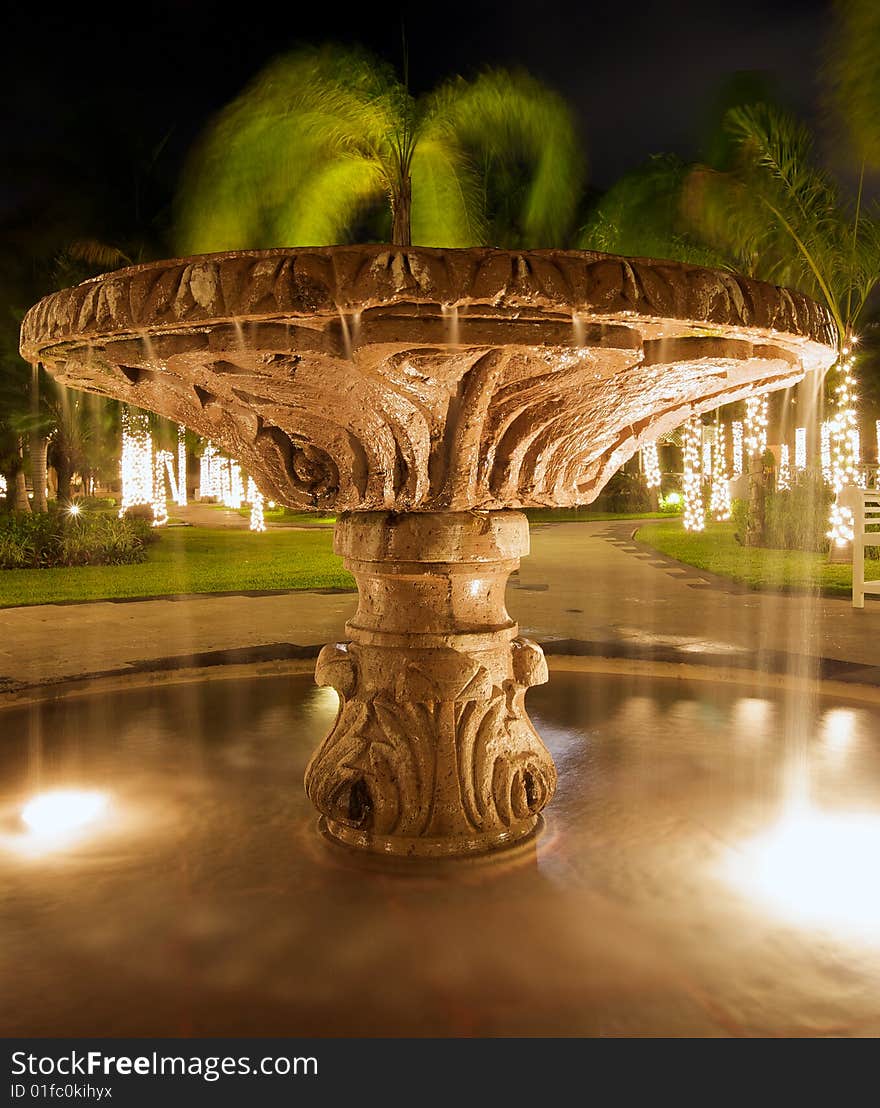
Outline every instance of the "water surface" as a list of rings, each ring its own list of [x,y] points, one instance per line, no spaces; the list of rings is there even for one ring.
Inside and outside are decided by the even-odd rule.
[[[875,1034],[880,1032],[880,899],[875,872],[880,830],[880,712],[862,705],[750,693],[734,686],[555,673],[550,684],[530,691],[529,709],[557,762],[561,784],[535,848],[509,861],[478,865],[449,863],[417,874],[362,865],[320,838],[301,783],[307,759],[335,714],[335,695],[304,677],[223,680],[72,699],[0,712],[0,979],[4,998],[0,1028],[4,1035],[612,1035]],[[80,789],[99,804],[77,828],[28,827],[21,814],[29,799]]]

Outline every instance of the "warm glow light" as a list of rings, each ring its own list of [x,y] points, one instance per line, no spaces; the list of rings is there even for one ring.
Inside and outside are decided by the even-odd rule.
[[[733,478],[735,479],[741,476],[743,472],[743,425],[741,421],[732,421],[732,428],[733,471]]]
[[[701,452],[700,448],[702,425],[698,416],[694,416],[685,424],[683,460],[684,469],[683,478],[683,492],[684,498],[683,521],[685,530],[697,532],[703,530],[705,525],[701,470]]]
[[[713,446],[712,442],[704,427],[703,432],[704,436],[702,446],[702,458],[701,463],[703,476],[705,480],[711,479],[713,472]]]
[[[108,798],[100,792],[65,789],[43,793],[31,799],[23,808],[21,818],[30,831],[42,838],[54,838],[66,837],[95,821],[104,812]]]
[[[746,398],[746,415],[743,434],[744,438],[744,445],[749,457],[762,457],[767,448],[768,402],[766,394]]]
[[[642,449],[642,464],[646,482],[648,488],[659,488],[661,483],[661,474],[659,463],[657,446],[656,442],[652,442],[645,445]]]
[[[826,484],[832,484],[831,453],[830,440],[830,420],[822,421],[820,435],[820,456],[823,479]]]
[[[216,473],[214,461],[217,455],[216,449],[210,441],[208,441],[200,458],[199,499],[204,500],[215,498],[220,494],[216,484]]]
[[[122,448],[120,470],[122,488],[120,518],[128,508],[145,505],[153,506],[154,483],[152,439],[148,417],[145,413],[124,405],[121,412],[122,434]]]
[[[266,528],[263,509],[264,499],[252,477],[248,477],[246,499],[251,505],[251,509],[249,529],[255,532],[265,532]]]
[[[229,471],[228,493],[224,501],[225,506],[232,509],[237,510],[241,508],[244,497],[244,488],[241,470],[239,463],[228,458],[227,462]]]
[[[789,452],[789,448],[787,444],[782,444],[780,448],[780,462],[777,479],[777,488],[780,490],[789,490],[791,487],[791,473]]]
[[[153,491],[152,504],[154,520],[153,525],[157,527],[165,525],[168,519],[166,495],[165,490],[165,475],[164,452],[158,451],[155,458],[153,476]]]
[[[766,699],[755,697],[743,697],[737,700],[734,709],[734,716],[737,726],[737,731],[744,735],[751,736],[760,735],[764,732],[772,714],[772,703]]]
[[[848,708],[835,708],[827,711],[824,715],[821,722],[821,735],[828,747],[835,752],[842,752],[849,748],[857,734],[858,718],[856,712]]]
[[[178,473],[176,502],[178,506],[183,507],[187,506],[187,474],[186,443],[185,438],[186,430],[184,425],[178,425]]]
[[[880,855],[880,813],[832,813],[799,804],[788,812],[768,831],[745,843],[726,866],[726,875],[737,887],[763,902],[774,913],[799,923],[845,931],[880,943],[880,883],[876,879],[877,859]]]
[[[798,427],[795,431],[795,470],[802,471],[806,469],[807,460],[806,451],[806,427]]]
[[[713,454],[712,478],[710,498],[710,512],[715,521],[724,521],[731,518],[731,501],[726,456],[726,437],[724,424],[717,425]]]
[[[854,530],[853,511],[840,503],[840,494],[846,487],[856,485],[864,487],[864,476],[859,470],[860,443],[856,409],[855,382],[853,375],[854,359],[848,347],[844,347],[837,364],[839,382],[836,388],[837,411],[829,422],[829,441],[831,480],[837,500],[831,509],[830,526],[827,535],[837,547],[844,546],[852,541]]]
[[[675,491],[671,491],[665,498],[665,504],[677,505],[681,503],[681,495]]]

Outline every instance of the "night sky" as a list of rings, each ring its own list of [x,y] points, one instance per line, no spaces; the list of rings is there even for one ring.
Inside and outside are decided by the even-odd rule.
[[[6,224],[76,207],[98,232],[109,222],[145,217],[168,200],[186,151],[212,113],[229,101],[271,56],[304,42],[357,41],[398,65],[401,59],[401,10],[409,49],[411,87],[422,92],[453,73],[469,75],[486,65],[522,66],[563,93],[577,112],[589,161],[591,186],[602,189],[653,152],[670,151],[689,159],[700,157],[723,82],[739,70],[762,70],[781,100],[815,124],[820,120],[817,68],[831,4],[817,0],[741,0],[725,3],[695,0],[591,4],[543,0],[529,2],[399,5],[366,2],[354,10],[313,0],[307,5],[239,2],[239,17],[220,14],[221,6],[179,0],[175,3],[135,4],[72,3],[61,9],[21,2],[7,13],[3,30],[4,141],[6,166],[0,186],[0,218]],[[162,151],[148,175],[141,170],[163,139]]]

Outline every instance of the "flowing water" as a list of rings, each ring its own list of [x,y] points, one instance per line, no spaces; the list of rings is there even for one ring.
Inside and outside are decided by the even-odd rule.
[[[2,1034],[557,1035],[876,1034],[880,1029],[880,899],[875,878],[880,835],[880,707],[761,693],[732,684],[558,672],[528,695],[530,712],[560,768],[559,791],[536,844],[492,863],[450,863],[414,868],[354,857],[321,839],[301,784],[305,764],[336,712],[335,694],[300,676],[221,680],[64,699],[0,712],[0,834]],[[797,790],[792,790],[791,712],[797,711]]]

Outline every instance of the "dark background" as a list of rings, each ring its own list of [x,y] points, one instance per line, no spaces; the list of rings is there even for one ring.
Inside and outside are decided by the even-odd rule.
[[[5,169],[0,182],[0,221],[6,224],[43,220],[47,225],[72,219],[86,233],[113,237],[123,226],[150,224],[161,241],[174,186],[186,152],[212,113],[229,101],[272,56],[303,42],[359,42],[401,68],[401,27],[405,26],[411,87],[421,93],[456,72],[467,76],[487,65],[522,66],[567,96],[577,115],[588,157],[590,188],[602,189],[653,152],[670,151],[690,160],[702,156],[725,83],[738,71],[758,70],[779,99],[820,129],[825,152],[834,161],[834,133],[822,116],[819,62],[831,4],[817,0],[713,2],[709,0],[669,0],[663,3],[568,3],[558,0],[524,2],[396,5],[374,0],[356,8],[314,0],[307,4],[240,1],[235,10],[192,0],[149,4],[127,3],[17,4],[7,11],[2,29]]]

